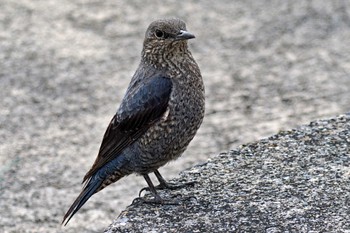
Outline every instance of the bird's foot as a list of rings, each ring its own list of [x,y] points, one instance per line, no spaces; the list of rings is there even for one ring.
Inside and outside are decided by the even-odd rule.
[[[156,186],[155,187],[156,190],[163,190],[165,189],[174,190],[183,188],[187,186],[192,186],[198,182],[194,181],[189,181],[191,182],[181,183],[177,183],[163,182]],[[150,188],[148,187],[143,187],[139,192],[139,197],[140,197],[143,191],[150,191]]]

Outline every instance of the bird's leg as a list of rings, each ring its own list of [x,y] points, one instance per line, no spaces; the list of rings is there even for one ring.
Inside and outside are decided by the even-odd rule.
[[[150,191],[154,196],[154,198],[152,202],[155,201],[153,202],[157,203],[155,202],[160,203],[162,202],[162,199],[158,194],[149,176],[148,175],[147,173],[145,176],[144,174],[144,179],[145,179],[148,185],[148,187]]]
[[[171,183],[166,181],[162,176],[158,170],[155,170],[154,173],[158,180],[160,184],[158,186],[154,187],[152,183],[154,190],[160,190],[167,189],[174,190],[179,189],[185,187],[189,185],[193,185],[197,182],[195,181],[194,181],[178,184]],[[140,196],[143,191],[151,191],[153,194],[150,184],[149,187],[145,187],[140,190],[139,195]],[[148,178],[149,180],[149,177]]]
[[[160,184],[154,188],[159,189],[168,189],[172,190],[179,189],[185,187],[189,185],[193,185],[197,182],[193,181],[179,184],[176,184],[168,182],[163,178],[158,170],[155,170],[154,173],[156,176]]]
[[[147,189],[148,190],[153,194],[154,198],[149,200],[145,200],[145,199],[140,197],[135,199],[133,202],[134,204],[135,200],[139,200],[144,203],[157,204],[162,204],[175,205],[179,204],[179,203],[175,201],[162,199],[158,194],[150,178],[147,174],[143,175],[149,187],[141,189],[139,196],[141,195],[142,191]]]

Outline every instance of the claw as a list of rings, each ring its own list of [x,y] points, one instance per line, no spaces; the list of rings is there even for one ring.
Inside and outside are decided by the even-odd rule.
[[[131,205],[134,205],[138,203],[143,203],[144,199],[140,197],[138,197],[133,200]]]
[[[149,187],[146,187],[142,188],[139,192],[139,198],[140,198],[143,191],[150,191]]]
[[[181,184],[175,184],[167,182],[161,175],[158,170],[155,170],[154,173],[156,176],[160,184],[157,187],[156,185],[156,189],[168,189],[173,190],[177,189],[182,188],[188,185],[193,185],[198,182],[194,181],[193,181]]]
[[[179,189],[188,186],[192,186],[199,182],[196,181],[193,181],[184,183],[180,184],[176,184],[167,182],[166,183],[162,183],[156,186],[155,187],[156,190],[162,190],[166,189],[173,190]],[[148,187],[143,187],[139,192],[139,197],[141,197],[142,192],[145,191],[150,191],[150,188]]]
[[[146,187],[142,188],[139,192],[139,197],[133,200],[132,204],[134,204],[137,202],[145,203],[150,204],[158,204],[173,205],[177,205],[181,204],[179,202],[175,200],[171,200],[163,199],[158,195],[156,190],[168,189],[173,190],[182,188],[189,185],[193,185],[199,182],[193,181],[179,184],[170,183],[165,181],[165,180],[161,175],[157,169],[154,173],[159,181],[159,185],[155,187],[147,174],[143,175],[148,185],[148,187]],[[143,191],[149,191],[153,194],[154,198],[152,199],[147,200],[142,197],[141,196],[141,195]]]

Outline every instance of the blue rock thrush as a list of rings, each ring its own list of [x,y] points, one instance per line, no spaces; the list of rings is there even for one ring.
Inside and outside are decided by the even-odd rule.
[[[98,155],[92,167],[83,178],[84,188],[65,215],[62,222],[66,224],[92,195],[125,176],[134,173],[143,175],[154,198],[152,202],[162,203],[163,199],[158,195],[148,175],[153,171],[160,183],[159,187],[168,188],[173,187],[165,181],[157,169],[168,162],[177,158],[182,154],[195,135],[203,120],[205,107],[204,87],[199,68],[188,49],[187,40],[196,36],[186,31],[186,26],[184,22],[178,19],[163,19],[152,22],[146,32],[143,46],[141,62],[131,81],[117,113],[112,119],[104,135]]]

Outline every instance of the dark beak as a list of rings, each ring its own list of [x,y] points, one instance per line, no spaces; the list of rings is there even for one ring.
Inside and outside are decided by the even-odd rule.
[[[175,38],[177,39],[175,40],[186,40],[195,38],[196,37],[192,34],[186,31],[183,30],[182,29],[178,35],[177,34]]]

